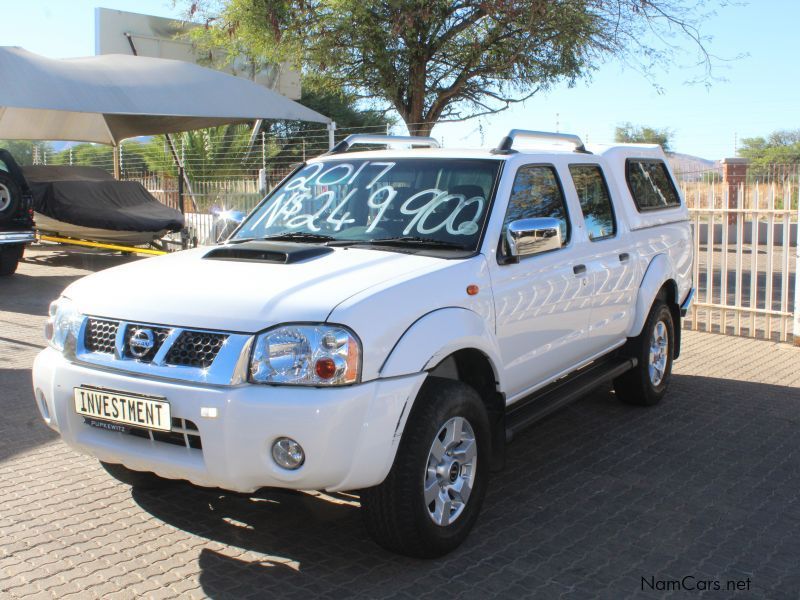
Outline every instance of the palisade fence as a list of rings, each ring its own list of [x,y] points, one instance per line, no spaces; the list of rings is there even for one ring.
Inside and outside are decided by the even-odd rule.
[[[795,166],[791,169],[774,169],[761,176],[750,178],[736,185],[714,181],[714,177],[694,178],[680,182],[691,215],[695,258],[693,278],[697,289],[693,305],[685,324],[692,329],[781,341],[800,341],[800,283],[797,278],[798,248],[798,224],[800,213],[798,206],[799,183]]]
[[[724,181],[721,168],[677,172],[680,187],[689,207],[694,233],[694,281],[697,289],[695,301],[685,323],[690,329],[800,343],[800,282],[797,277],[800,178],[800,165],[752,166],[736,185]],[[137,141],[126,142],[121,149],[121,178],[140,181],[158,200],[179,210],[182,190],[184,210],[193,241],[203,244],[215,242],[214,220],[224,210],[248,212],[299,163],[328,149],[329,130],[320,127],[295,135],[261,134],[253,143],[222,147],[189,147],[178,142],[175,151],[186,172],[183,186],[179,184],[179,174],[172,151],[167,146],[143,160],[136,150],[142,147]],[[113,158],[109,148],[105,153],[99,151],[87,157],[62,151],[56,155],[38,155],[38,162],[89,165],[113,171]],[[354,133],[388,134],[386,127],[336,128],[335,143]]]

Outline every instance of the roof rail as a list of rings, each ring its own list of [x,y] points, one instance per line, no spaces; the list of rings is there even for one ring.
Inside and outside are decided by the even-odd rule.
[[[440,147],[438,141],[431,137],[415,136],[399,136],[383,135],[361,134],[352,134],[337,144],[329,151],[325,155],[336,154],[346,152],[353,145],[357,143],[364,144],[384,145],[407,144],[436,148]]]
[[[545,140],[546,141],[565,142],[573,145],[575,152],[584,153],[590,153],[585,147],[582,141],[577,135],[517,129],[513,129],[501,140],[500,144],[491,152],[498,154],[507,154],[515,151],[512,148],[515,139]]]

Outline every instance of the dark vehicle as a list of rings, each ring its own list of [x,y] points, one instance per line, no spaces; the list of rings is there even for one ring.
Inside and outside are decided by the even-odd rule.
[[[0,149],[0,276],[10,275],[14,273],[20,260],[23,256],[25,245],[35,240],[32,201],[31,191],[19,167],[8,151]]]

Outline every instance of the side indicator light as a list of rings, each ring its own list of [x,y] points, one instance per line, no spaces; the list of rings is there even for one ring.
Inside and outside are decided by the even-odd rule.
[[[475,285],[476,284],[471,284],[467,286],[466,291],[468,295],[473,296],[478,294],[479,292],[479,286]]]

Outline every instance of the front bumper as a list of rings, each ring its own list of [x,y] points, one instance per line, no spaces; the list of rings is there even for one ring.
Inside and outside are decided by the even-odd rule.
[[[35,242],[35,233],[32,231],[0,231],[0,245],[5,244],[23,244]]]
[[[55,350],[47,348],[36,357],[33,370],[33,383],[37,405],[46,423],[60,434],[67,444],[102,461],[122,464],[131,469],[152,472],[165,478],[184,479],[198,485],[249,493],[261,487],[277,487],[297,489],[348,490],[373,486],[383,481],[391,467],[407,415],[426,374],[422,373],[339,388],[321,388],[253,385],[215,386],[149,379],[134,375],[97,369],[70,362]],[[172,415],[196,423],[203,449],[180,446],[88,426],[73,408],[73,388],[84,384],[122,392],[165,397],[170,404]],[[304,447],[306,462],[296,471],[288,471],[275,464],[271,455],[272,442],[280,436],[292,437]],[[217,418],[201,417],[201,408],[216,408]]]

